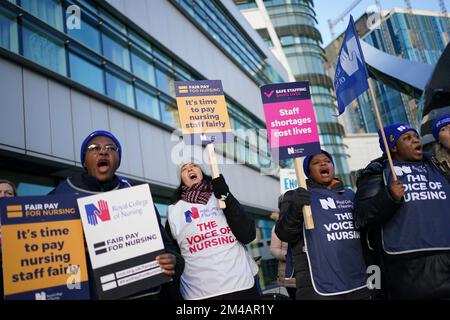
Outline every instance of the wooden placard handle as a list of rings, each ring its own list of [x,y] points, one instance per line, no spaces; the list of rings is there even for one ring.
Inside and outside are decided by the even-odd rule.
[[[294,165],[296,173],[298,183],[299,187],[301,187],[305,189],[307,189],[306,180],[305,175],[303,169],[303,165],[304,157],[300,158],[294,158]],[[303,208],[303,213],[305,228],[309,230],[314,229],[314,223],[312,215],[311,207],[308,205],[304,205]]]

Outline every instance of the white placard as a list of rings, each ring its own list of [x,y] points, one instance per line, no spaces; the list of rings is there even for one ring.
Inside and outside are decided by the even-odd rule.
[[[156,251],[164,249],[163,243],[149,187],[145,184],[137,186],[77,199],[86,240],[93,269],[95,269]]]
[[[287,191],[292,190],[298,188],[298,184],[295,169],[280,169],[280,194],[282,195]]]

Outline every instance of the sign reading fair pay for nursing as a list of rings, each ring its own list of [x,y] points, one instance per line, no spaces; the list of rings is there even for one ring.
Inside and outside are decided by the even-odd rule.
[[[77,199],[94,275],[95,286],[100,299],[119,299],[155,287],[172,279],[163,273],[155,258],[165,252],[163,243],[151,195],[148,184]]]

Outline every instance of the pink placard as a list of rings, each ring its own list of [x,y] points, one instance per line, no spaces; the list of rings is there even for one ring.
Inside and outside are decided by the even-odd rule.
[[[269,139],[269,143],[272,149],[273,148],[318,142],[319,140],[318,132],[312,104],[310,99],[303,100],[298,100],[278,102],[268,103],[264,103],[264,109]]]

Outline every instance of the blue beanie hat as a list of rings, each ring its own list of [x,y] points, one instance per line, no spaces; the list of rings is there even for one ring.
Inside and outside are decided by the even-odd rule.
[[[418,134],[417,130],[408,124],[402,123],[398,123],[400,124],[395,124],[384,127],[384,131],[389,149],[392,149],[396,144],[400,136],[407,132],[412,131],[416,132]],[[378,129],[379,141],[379,143],[380,147],[384,154],[386,154],[386,152],[384,144],[382,138],[380,129]]]
[[[111,133],[107,131],[103,130],[98,130],[89,134],[84,140],[81,146],[81,152],[80,150],[81,159],[81,163],[83,167],[84,165],[85,159],[85,155],[88,144],[94,137],[100,136],[104,136],[109,138],[115,143],[118,148],[119,157],[119,161],[118,165],[120,165],[121,159],[122,149],[120,143],[116,137]]]
[[[307,156],[304,160],[303,164],[303,168],[304,172],[307,177],[310,177],[310,174],[309,165],[314,156],[315,156],[319,154],[324,154],[330,159],[334,167],[334,162],[332,157],[327,151],[323,150],[321,150],[321,152],[311,155]]]
[[[440,140],[439,139],[439,133],[442,127],[446,126],[450,124],[450,114],[445,114],[441,116],[434,121],[432,129],[432,133],[436,141]]]

